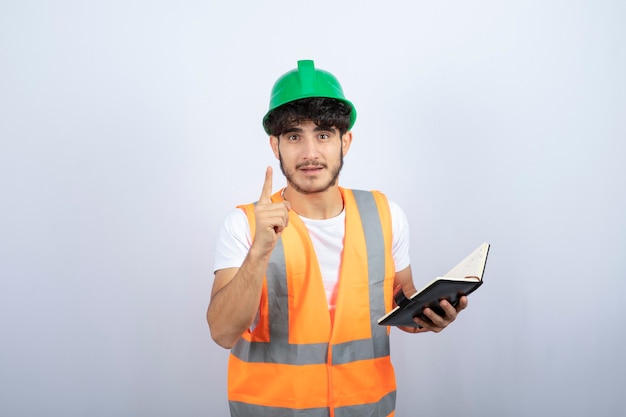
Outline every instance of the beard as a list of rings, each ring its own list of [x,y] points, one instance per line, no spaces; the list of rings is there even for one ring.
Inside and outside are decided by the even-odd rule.
[[[285,169],[285,165],[280,150],[279,155],[280,168],[288,183],[296,191],[302,194],[313,194],[327,191],[329,188],[337,184],[339,174],[343,166],[343,153],[340,149],[339,156],[339,164],[331,170],[331,177],[328,182],[320,186],[313,188],[302,185],[298,185],[294,179],[295,171],[303,167],[310,167],[314,166],[317,167],[328,168],[327,164],[316,162],[309,162],[297,164],[294,171],[292,171]]]

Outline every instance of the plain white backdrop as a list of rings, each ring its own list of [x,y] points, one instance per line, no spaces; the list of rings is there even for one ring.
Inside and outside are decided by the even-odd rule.
[[[446,271],[483,240],[493,244],[483,287],[470,298],[470,307],[443,334],[410,335],[392,331],[393,357],[398,379],[398,415],[526,416],[530,415],[609,416],[621,414],[626,369],[623,301],[626,290],[625,152],[626,104],[626,7],[622,1],[256,1],[1,1],[0,5],[0,415],[4,416],[227,416],[226,383],[227,352],[212,342],[204,319],[213,275],[214,238],[224,216],[234,205],[258,199],[266,165],[275,167],[274,189],[284,183],[261,126],[273,82],[301,59],[310,59],[339,78],[358,111],[353,143],[339,183],[349,188],[380,189],[404,208],[411,224],[412,263],[417,286]]]

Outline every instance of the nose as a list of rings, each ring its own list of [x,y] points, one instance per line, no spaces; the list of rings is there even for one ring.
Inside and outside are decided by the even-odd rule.
[[[315,137],[307,137],[303,142],[302,153],[302,157],[306,160],[317,160],[319,157],[319,152],[318,145],[317,141]]]

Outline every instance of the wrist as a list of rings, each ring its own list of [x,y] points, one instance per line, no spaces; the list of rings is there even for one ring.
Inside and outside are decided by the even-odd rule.
[[[262,262],[266,263],[269,262],[269,259],[273,250],[273,246],[271,247],[268,245],[260,243],[255,240],[252,244],[248,252],[248,257],[251,261],[255,262]]]

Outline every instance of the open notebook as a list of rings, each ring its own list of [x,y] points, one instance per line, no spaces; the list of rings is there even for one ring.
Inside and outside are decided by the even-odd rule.
[[[445,315],[438,302],[446,298],[454,306],[458,305],[459,298],[463,295],[468,295],[481,286],[483,282],[482,278],[484,271],[490,246],[488,243],[483,243],[461,262],[441,277],[437,277],[420,290],[407,299],[400,290],[400,300],[396,300],[398,305],[392,310],[378,320],[378,325],[383,325],[421,327],[413,321],[413,317],[419,316],[425,320],[429,320],[422,314],[423,308],[428,307],[440,315]]]

